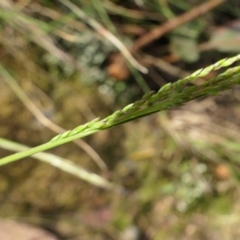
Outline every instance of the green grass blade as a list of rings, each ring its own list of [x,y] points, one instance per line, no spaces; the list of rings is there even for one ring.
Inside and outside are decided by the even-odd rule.
[[[144,95],[141,100],[126,106],[126,107],[113,113],[113,114],[102,120],[96,119],[83,125],[77,127],[62,134],[58,135],[48,142],[44,144],[22,152],[0,159],[0,166],[20,159],[52,148],[97,132],[133,120],[159,111],[171,109],[171,108],[182,105],[187,102],[201,97],[205,97],[218,94],[221,91],[226,90],[235,85],[240,84],[240,66],[230,68],[216,77],[209,80],[199,86],[190,84],[199,77],[203,77],[212,71],[229,66],[240,59],[240,54],[231,58],[221,60],[214,64],[206,68],[198,70],[191,75],[172,84],[168,84],[164,86],[156,93],[150,92]]]

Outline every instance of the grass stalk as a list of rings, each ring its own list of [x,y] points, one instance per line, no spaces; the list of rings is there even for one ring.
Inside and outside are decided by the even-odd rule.
[[[159,111],[166,110],[182,105],[189,101],[202,97],[206,97],[211,95],[215,95],[224,90],[226,90],[240,83],[240,66],[230,68],[216,77],[209,80],[203,84],[198,86],[193,84],[196,79],[200,77],[202,78],[211,72],[231,65],[240,59],[240,54],[231,58],[223,59],[212,65],[206,68],[198,70],[191,75],[172,84],[168,84],[162,87],[157,93],[151,92],[144,95],[141,100],[140,100],[128,105],[121,110],[116,111],[113,114],[102,120],[96,119],[83,125],[77,127],[62,134],[58,135],[48,142],[44,144],[19,153],[14,154],[4,158],[0,159],[0,166],[23,158],[52,148],[92,134],[102,130],[107,129],[126,122],[152,114]]]

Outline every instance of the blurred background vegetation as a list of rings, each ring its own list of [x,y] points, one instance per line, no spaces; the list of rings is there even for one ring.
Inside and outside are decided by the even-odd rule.
[[[234,89],[222,93],[218,96],[191,102],[180,108],[157,114],[98,133],[79,142],[68,144],[54,149],[50,152],[65,158],[123,187],[126,191],[116,192],[102,189],[49,165],[30,158],[19,161],[0,168],[0,239],[20,239],[17,227],[12,225],[5,238],[1,238],[7,220],[33,225],[52,233],[58,239],[113,240],[184,239],[209,240],[219,239],[234,240],[240,239],[240,191],[239,187],[240,173],[240,89],[237,85]],[[103,117],[141,97],[144,92],[158,89],[166,83],[175,81],[198,69],[209,65],[224,57],[231,56],[240,52],[240,2],[236,0],[214,0],[210,1],[190,0],[124,0],[71,0],[0,0],[0,136],[30,146],[35,146],[47,141],[63,129],[69,129],[98,117]],[[116,43],[116,39],[126,47],[138,62],[149,70],[148,74],[141,73],[122,56],[123,48]],[[206,78],[197,80],[199,84],[218,73],[213,72]],[[0,149],[0,157],[10,155],[9,151]]]

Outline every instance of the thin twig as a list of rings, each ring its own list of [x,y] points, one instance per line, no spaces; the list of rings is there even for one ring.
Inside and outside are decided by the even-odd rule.
[[[177,17],[172,19],[160,26],[155,28],[138,39],[133,45],[130,51],[133,53],[137,51],[141,48],[147,45],[157,39],[158,39],[165,34],[182,25],[187,22],[200,16],[208,12],[219,5],[226,1],[227,0],[213,0],[204,3]]]

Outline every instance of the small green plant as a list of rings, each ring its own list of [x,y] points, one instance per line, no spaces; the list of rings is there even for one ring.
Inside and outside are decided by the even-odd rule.
[[[98,118],[83,125],[81,125],[71,130],[65,132],[56,136],[48,142],[39,146],[9,156],[4,158],[0,159],[0,166],[16,161],[28,156],[47,150],[74,140],[80,138],[93,134],[99,131],[107,129],[154,113],[164,110],[168,110],[174,107],[182,105],[187,102],[201,97],[205,97],[218,94],[219,92],[230,88],[235,85],[240,84],[240,66],[232,67],[229,68],[224,72],[200,85],[195,85],[194,80],[205,76],[211,72],[221,68],[228,67],[240,59],[240,54],[231,58],[223,59],[212,65],[206,68],[198,70],[189,76],[172,84],[170,83],[162,87],[157,93],[151,92],[144,95],[141,100],[140,100],[128,105],[121,110],[116,111],[111,115],[102,120]]]

